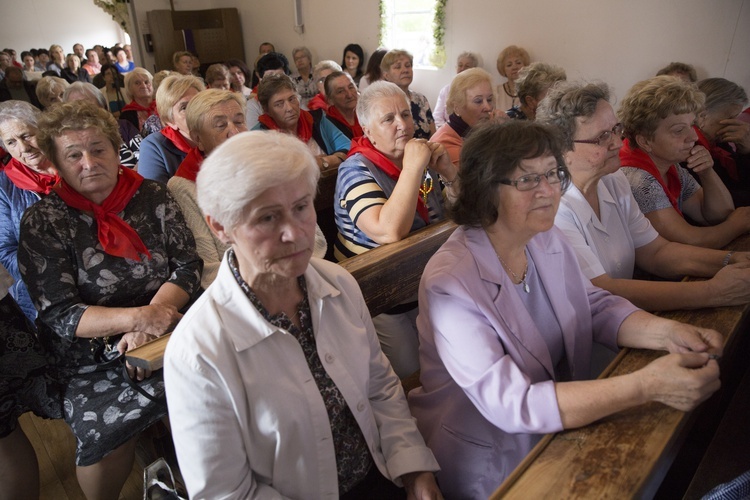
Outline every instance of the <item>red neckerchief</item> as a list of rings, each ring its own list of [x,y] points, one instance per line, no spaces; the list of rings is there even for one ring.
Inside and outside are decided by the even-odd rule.
[[[181,177],[194,182],[196,181],[197,175],[205,156],[201,150],[197,147],[190,150],[184,160],[180,164],[175,174],[176,177]]]
[[[300,109],[300,115],[298,121],[296,134],[298,138],[307,144],[312,137],[313,127],[313,116],[307,111]],[[264,113],[259,117],[259,121],[270,130],[280,130],[279,127],[270,115]]]
[[[619,153],[621,165],[639,168],[649,173],[658,181],[668,198],[674,209],[682,216],[678,201],[681,193],[681,185],[676,165],[670,166],[667,172],[667,183],[665,184],[661,174],[648,154],[644,151],[638,148],[632,148],[628,139],[625,139]]]
[[[178,131],[167,125],[161,129],[161,134],[171,141],[178,149],[184,153],[189,153],[193,146],[190,145],[185,137]]]
[[[130,100],[132,101],[124,107],[121,111],[130,111],[128,110],[142,111],[147,113],[147,116],[151,116],[151,115],[156,113],[156,103],[153,99],[147,108],[141,105],[134,100]]]
[[[401,171],[394,163],[374,147],[367,137],[363,136],[351,140],[351,148],[347,156],[350,157],[356,153],[360,153],[377,167],[389,176],[393,180],[398,181]],[[430,223],[428,209],[420,195],[417,196],[416,210],[424,221],[428,224]]]
[[[721,167],[725,169],[730,177],[734,180],[738,181],[739,177],[735,160],[730,152],[715,144],[712,145],[698,127],[694,125],[694,129],[698,137],[697,143],[707,149],[710,153],[712,157]]]
[[[320,93],[315,96],[309,100],[307,106],[310,111],[321,109],[325,110],[328,108],[328,104],[324,94]]]
[[[67,205],[78,210],[93,212],[98,228],[98,239],[107,254],[134,260],[141,260],[140,254],[144,254],[150,259],[150,253],[136,231],[127,223],[117,215],[126,207],[143,181],[143,177],[128,168],[120,167],[120,173],[115,187],[108,197],[99,205],[89,200],[72,188],[63,180],[53,189]]]
[[[364,135],[363,131],[360,125],[356,113],[354,119],[354,124],[350,125],[346,119],[340,111],[333,105],[327,107],[326,113],[329,117],[338,121],[345,125],[352,133],[352,139],[360,137]]]
[[[3,170],[16,187],[20,189],[28,190],[47,195],[60,180],[58,173],[51,175],[42,174],[33,170],[15,158],[12,158]]]

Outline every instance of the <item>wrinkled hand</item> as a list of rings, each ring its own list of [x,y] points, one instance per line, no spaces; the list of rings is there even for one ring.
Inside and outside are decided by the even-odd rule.
[[[427,142],[432,152],[429,165],[434,170],[445,179],[450,180],[454,180],[457,173],[457,169],[453,164],[444,146],[439,143]]]
[[[419,170],[420,174],[429,164],[432,157],[432,150],[428,142],[424,139],[412,139],[407,142],[404,150],[403,165],[403,170]]]
[[[149,304],[151,305],[140,307],[135,309],[135,314],[137,315],[136,326],[134,330],[158,337],[173,330],[182,316],[175,306],[166,304]]]
[[[436,483],[434,476],[431,472],[414,472],[402,475],[401,478],[407,493],[407,500],[442,500],[443,497]]]
[[[750,263],[744,251],[739,257],[741,261],[735,264],[728,265],[719,270],[710,281],[715,282],[715,293],[725,300],[722,301],[724,305],[743,305],[750,302]]]
[[[698,327],[685,323],[675,321],[670,323],[670,329],[665,338],[664,348],[671,353],[704,353],[718,355],[720,356],[723,351],[723,346],[724,340],[722,335],[718,332],[712,329]]]
[[[698,174],[708,171],[713,167],[714,162],[708,150],[704,147],[696,144],[691,150],[686,162],[687,162],[687,168]]]
[[[141,332],[127,332],[116,345],[119,353],[123,354],[136,348],[146,343],[155,339],[157,337]],[[126,369],[130,377],[139,381],[141,381],[150,376],[152,372],[146,369],[133,367],[130,363],[126,363]]]
[[[740,152],[744,154],[750,153],[750,123],[745,122],[737,119],[725,119],[718,123],[723,126],[717,131],[716,140],[720,142],[730,142],[734,143],[738,150]]]
[[[636,373],[640,376],[643,390],[648,400],[662,403],[682,411],[690,411],[707,399],[720,387],[719,368],[717,361],[709,358],[708,353],[685,353],[681,354],[671,354],[658,358]]]

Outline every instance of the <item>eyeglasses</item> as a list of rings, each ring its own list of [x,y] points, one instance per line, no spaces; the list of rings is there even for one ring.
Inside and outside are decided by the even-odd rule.
[[[505,179],[498,181],[502,184],[514,186],[518,191],[528,191],[537,187],[540,183],[542,178],[546,178],[548,185],[554,185],[564,183],[564,187],[567,187],[569,176],[567,169],[563,167],[558,166],[542,174],[531,174],[525,175],[513,180]]]
[[[574,143],[594,144],[599,146],[608,144],[612,137],[619,137],[621,140],[624,136],[624,127],[621,123],[617,123],[612,129],[611,131],[605,131],[600,134],[596,139],[590,140],[573,140]]]

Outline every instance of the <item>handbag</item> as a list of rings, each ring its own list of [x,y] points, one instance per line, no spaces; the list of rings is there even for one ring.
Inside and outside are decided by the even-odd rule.
[[[112,369],[120,369],[122,376],[131,388],[149,400],[157,402],[164,402],[166,399],[166,395],[156,396],[149,393],[135,380],[131,378],[127,371],[125,355],[117,350],[116,346],[109,343],[108,337],[95,346],[92,341],[92,347],[93,357],[97,367],[105,370]]]

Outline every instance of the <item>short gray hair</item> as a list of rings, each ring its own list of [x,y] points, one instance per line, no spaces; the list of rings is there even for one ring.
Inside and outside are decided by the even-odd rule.
[[[295,136],[273,131],[250,131],[241,133],[229,139],[210,154],[202,164],[196,180],[196,186],[198,203],[204,214],[210,216],[227,229],[233,229],[240,223],[248,205],[268,189],[291,180],[302,178],[302,182],[306,183],[314,197],[316,192],[320,171],[315,159],[306,145]]]
[[[573,150],[573,138],[577,130],[576,118],[581,117],[587,118],[593,115],[600,100],[610,101],[610,88],[606,83],[600,82],[587,83],[577,82],[558,82],[549,91],[538,107],[536,113],[536,121],[552,126],[558,130],[563,142],[563,147],[567,150]]]
[[[308,48],[304,46],[299,46],[301,47],[297,47],[292,50],[292,59],[294,59],[295,55],[299,52],[303,52],[304,54],[307,58],[309,63],[312,64],[312,60],[313,60],[311,52]]]
[[[564,69],[558,66],[540,62],[535,62],[525,67],[520,71],[518,79],[516,83],[517,94],[521,104],[526,105],[526,97],[531,97],[536,98],[553,84],[559,81],[566,80],[566,74]]]
[[[41,115],[41,111],[37,108],[29,103],[24,101],[14,100],[11,100],[0,103],[0,128],[7,122],[12,121],[19,121],[38,129],[38,120]],[[2,140],[0,137],[0,146],[5,147]]]
[[[374,104],[381,99],[395,97],[402,97],[408,106],[411,107],[410,99],[396,84],[382,80],[374,82],[365,89],[360,96],[357,104],[356,111],[357,117],[361,126],[368,127],[371,121],[370,111]]]
[[[93,99],[103,108],[108,110],[108,104],[106,99],[100,90],[94,85],[90,83],[77,81],[71,84],[63,93],[63,102],[70,102],[70,94],[78,93]]]
[[[744,108],[748,103],[748,97],[744,89],[735,83],[723,78],[710,78],[699,81],[697,85],[699,90],[706,95],[705,108],[708,112],[716,111],[727,106],[740,106]]]
[[[469,59],[472,63],[474,68],[478,67],[479,65],[479,60],[478,55],[473,52],[467,51],[460,53],[457,59],[457,63],[462,59]]]
[[[341,65],[332,60],[324,60],[319,62],[314,66],[313,71],[313,79],[317,84],[320,79],[320,73],[325,70],[338,71],[342,71]]]

